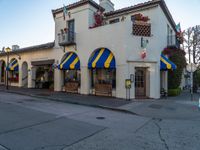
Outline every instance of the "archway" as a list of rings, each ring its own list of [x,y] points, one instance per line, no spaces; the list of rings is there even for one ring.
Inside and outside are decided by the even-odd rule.
[[[5,67],[6,69],[6,64],[4,60],[1,60],[0,63],[0,80],[1,84],[5,84],[6,78],[6,71]]]
[[[23,87],[27,88],[28,86],[28,66],[27,62],[23,62],[22,65],[22,87]]]
[[[76,93],[80,93],[79,92],[81,76],[80,67],[80,62],[79,58],[76,53],[72,52],[67,52],[63,57],[60,64],[58,65],[58,69],[62,70],[63,74],[63,78],[64,86],[66,92]]]
[[[161,96],[164,96],[162,95],[166,96],[168,94],[166,94],[168,90],[168,70],[173,70],[177,69],[177,67],[173,62],[168,59],[168,57],[163,54],[161,54],[160,59],[160,86]]]
[[[18,60],[15,58],[11,59],[11,60],[9,64],[6,69],[9,71],[8,75],[8,79],[12,85],[13,82],[14,83],[18,83],[19,81],[19,67]]]
[[[91,83],[91,91],[93,91],[92,94],[99,95],[113,96],[112,95],[113,89],[117,88],[116,87],[116,63],[115,58],[113,54],[109,49],[105,48],[98,48],[92,53],[88,62],[88,68],[90,69]]]

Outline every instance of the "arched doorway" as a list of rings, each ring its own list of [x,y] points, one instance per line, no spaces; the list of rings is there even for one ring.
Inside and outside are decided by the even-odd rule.
[[[72,52],[67,52],[63,57],[60,64],[58,65],[58,69],[62,70],[63,72],[63,77],[64,87],[66,92],[77,93],[78,93],[81,91],[79,90],[80,86],[81,75],[80,68],[80,60],[76,53]]]
[[[19,80],[19,67],[18,60],[15,58],[11,59],[11,60],[9,64],[6,69],[8,72],[8,84],[10,84],[12,86],[18,86]]]
[[[105,48],[99,48],[95,50],[90,57],[90,58],[88,62],[88,68],[90,69],[91,83],[91,88],[92,94],[98,95],[102,95],[111,96],[113,91],[116,87],[116,63],[115,58],[113,54],[109,49]]]
[[[23,87],[27,88],[28,86],[28,66],[27,62],[23,62],[22,65],[22,87]]]
[[[5,67],[6,69],[6,64],[4,60],[1,60],[0,63],[0,80],[1,84],[5,84],[6,78],[6,71]]]

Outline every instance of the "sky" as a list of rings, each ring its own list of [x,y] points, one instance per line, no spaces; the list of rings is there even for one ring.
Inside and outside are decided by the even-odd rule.
[[[0,0],[0,50],[3,47],[10,47],[16,44],[22,47],[26,47],[46,43],[54,41],[55,34],[54,31],[55,30],[53,17],[51,11],[53,9],[59,8],[63,6],[63,4],[67,5],[75,2],[79,0]],[[182,30],[192,26],[200,25],[200,20],[198,15],[200,15],[200,0],[165,0],[166,3],[176,23],[181,23]],[[148,0],[111,0],[115,5],[115,9],[118,9],[129,6],[139,3],[147,1]],[[100,0],[94,0],[97,2]]]

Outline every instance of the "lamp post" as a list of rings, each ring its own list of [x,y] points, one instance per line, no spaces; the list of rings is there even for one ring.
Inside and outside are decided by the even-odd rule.
[[[7,55],[7,62],[6,75],[6,88],[8,91],[8,73],[9,69],[8,71],[9,67],[8,69],[9,65],[9,53],[11,50],[8,46],[5,50],[5,51]]]

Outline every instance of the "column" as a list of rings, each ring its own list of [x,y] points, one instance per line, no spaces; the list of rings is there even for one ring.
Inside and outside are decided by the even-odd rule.
[[[156,63],[157,64],[152,64],[149,71],[150,71],[150,98],[159,99],[160,97],[160,68],[158,64]]]
[[[22,81],[22,77],[23,73],[22,66],[23,65],[19,64],[19,81],[18,86],[21,87],[23,86]]]
[[[91,80],[90,72],[88,68],[89,67],[81,67],[81,94],[86,94],[86,95],[90,94],[90,90]]]
[[[125,80],[130,78],[129,75],[128,70],[128,66],[126,63],[125,65],[119,66],[117,66],[116,71],[116,96],[117,98],[121,98],[126,99],[126,91],[125,84]],[[131,96],[133,96],[132,93]],[[131,91],[133,90],[132,88]]]
[[[36,69],[37,68],[33,67],[28,71],[28,88],[35,88],[36,74]],[[32,65],[27,65],[30,66]]]
[[[62,91],[62,88],[64,84],[63,81],[63,72],[62,71],[58,69],[54,69],[54,91]]]

